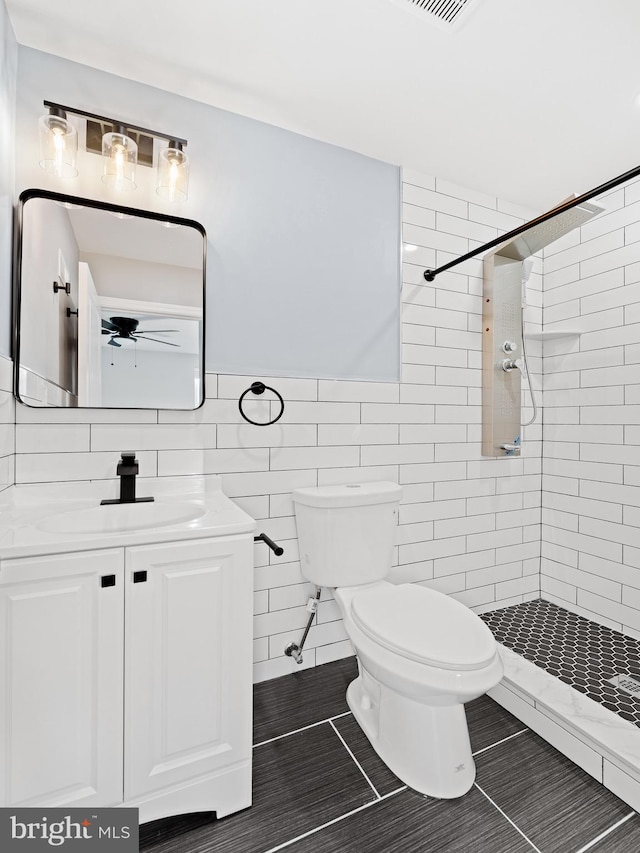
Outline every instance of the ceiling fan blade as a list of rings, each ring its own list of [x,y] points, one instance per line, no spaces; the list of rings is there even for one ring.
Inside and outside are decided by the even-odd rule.
[[[157,342],[162,344],[176,347],[180,347],[180,345],[163,340],[159,339],[152,338],[145,335],[136,335],[135,338],[137,340],[147,340]]]
[[[103,330],[115,331],[116,332],[120,330],[118,326],[107,320],[103,319],[102,318],[101,322]]]
[[[153,329],[150,331],[154,334],[158,333],[179,332],[179,330],[173,329],[161,330]],[[138,330],[138,331],[131,333],[134,334],[147,334],[146,331],[142,330]]]
[[[122,344],[117,343],[114,336],[107,342],[107,346],[108,345],[120,348]]]

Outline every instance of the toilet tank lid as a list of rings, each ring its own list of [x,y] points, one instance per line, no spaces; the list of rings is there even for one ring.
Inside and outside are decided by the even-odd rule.
[[[395,502],[399,501],[402,493],[401,487],[397,484],[391,482],[382,481],[378,482],[372,482],[311,487],[297,489],[292,492],[293,502],[309,506],[322,507],[359,506]]]

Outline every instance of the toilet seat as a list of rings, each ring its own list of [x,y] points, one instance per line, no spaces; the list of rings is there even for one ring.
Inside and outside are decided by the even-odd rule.
[[[489,628],[470,610],[454,599],[428,588],[411,584],[396,585],[384,583],[357,591],[351,602],[351,612],[355,623],[362,632],[378,644],[403,657],[435,667],[452,670],[476,670],[489,665],[496,655],[496,642]]]

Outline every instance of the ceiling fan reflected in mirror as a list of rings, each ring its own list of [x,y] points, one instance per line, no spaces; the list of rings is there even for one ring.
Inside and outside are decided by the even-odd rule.
[[[112,335],[107,344],[114,347],[122,347],[120,340],[144,341],[146,340],[174,347],[180,347],[180,344],[152,337],[148,333],[143,330],[138,330],[139,321],[134,318],[114,316],[108,319],[110,320],[102,319],[102,335]],[[154,329],[152,334],[175,333],[179,333],[178,329]]]

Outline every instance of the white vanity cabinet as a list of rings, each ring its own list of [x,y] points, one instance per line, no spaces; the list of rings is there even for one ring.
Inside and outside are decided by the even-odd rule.
[[[124,614],[123,601],[124,549],[98,551],[3,561],[0,570],[0,698],[0,801],[2,806],[113,805],[122,800],[123,671]]]
[[[4,806],[138,806],[141,822],[183,812],[212,810],[220,817],[251,804],[251,736],[252,536],[236,535],[3,560],[0,564],[0,696],[0,804]]]
[[[219,817],[251,804],[250,766],[252,737],[252,651],[253,537],[225,537],[216,539],[126,548],[125,555],[125,726],[124,797],[126,804],[154,810],[166,798],[162,791],[169,790],[174,812],[215,809]],[[197,801],[193,780],[199,780]]]

